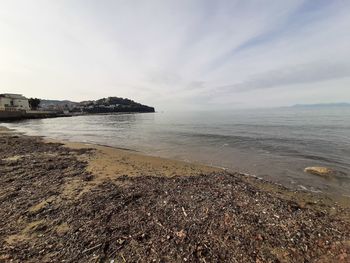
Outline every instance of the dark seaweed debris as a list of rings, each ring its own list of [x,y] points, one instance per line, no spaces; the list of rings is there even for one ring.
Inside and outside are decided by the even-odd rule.
[[[157,262],[350,262],[350,224],[316,209],[301,207],[298,203],[279,198],[268,192],[260,190],[244,181],[237,174],[219,173],[200,176],[167,178],[146,176],[132,177],[125,176],[103,182],[89,191],[82,194],[78,193],[93,177],[86,170],[86,163],[77,157],[84,155],[91,154],[91,150],[73,150],[65,148],[58,144],[45,144],[36,137],[0,137],[0,199],[1,203],[0,214],[2,220],[0,224],[0,262],[95,262]],[[66,185],[76,180],[82,187],[73,195],[66,195]]]

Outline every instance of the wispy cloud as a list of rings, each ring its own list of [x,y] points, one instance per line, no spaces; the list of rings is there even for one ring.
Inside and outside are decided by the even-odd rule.
[[[336,79],[350,77],[350,63],[330,63],[327,61],[319,61],[307,64],[295,65],[290,67],[282,68],[265,72],[262,74],[254,75],[250,76],[247,80],[242,82],[215,88],[216,89],[225,92],[244,92],[258,89],[281,88],[286,87],[286,85],[292,85],[314,83]]]
[[[270,0],[263,1],[163,0],[138,1],[134,0],[104,1],[63,0],[59,1],[31,0],[3,0],[0,12],[0,91],[18,92],[33,96],[52,98],[68,98],[78,100],[113,95],[131,97],[142,102],[152,104],[161,109],[182,108],[201,108],[236,107],[267,106],[305,102],[321,102],[327,98],[325,85],[331,85],[332,100],[350,100],[349,84],[350,52],[350,18],[347,11],[350,7],[350,2],[338,0],[333,1],[317,0],[313,1],[293,0],[282,1]],[[285,96],[288,89],[298,90],[298,96]]]

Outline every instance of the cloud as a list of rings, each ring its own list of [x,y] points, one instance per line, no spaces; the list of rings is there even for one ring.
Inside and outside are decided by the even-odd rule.
[[[56,1],[34,0],[3,0],[0,12],[0,81],[1,93],[5,91],[23,93],[29,96],[64,99],[82,100],[113,95],[127,97],[153,105],[160,109],[199,109],[257,105],[266,106],[307,102],[311,90],[322,90],[319,100],[325,99],[325,84],[332,86],[332,99],[350,100],[350,92],[344,88],[349,86],[350,36],[348,32],[350,21],[348,14],[350,2],[337,0],[333,1],[318,0],[314,1],[292,0],[281,1],[269,0],[265,1],[159,0],[142,1],[130,0],[68,0]],[[298,97],[285,96],[288,89],[298,90]],[[313,98],[317,100],[317,91]]]
[[[342,78],[350,77],[350,63],[330,63],[326,61],[320,61],[312,63],[297,65],[290,67],[273,70],[257,75],[249,77],[246,81],[234,84],[222,86],[215,89],[225,92],[229,91],[234,92],[242,92],[260,89],[279,88],[283,88],[287,85],[306,84]]]

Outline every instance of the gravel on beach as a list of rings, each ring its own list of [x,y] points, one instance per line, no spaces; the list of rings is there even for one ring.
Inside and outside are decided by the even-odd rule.
[[[56,143],[45,143],[39,138],[7,133],[0,135],[0,262],[256,262],[350,262],[350,222],[334,214],[287,199],[248,183],[242,175],[223,172],[212,173],[199,176],[181,176],[167,177],[138,175],[134,177],[117,174],[114,179],[108,179],[93,186],[94,176],[87,169],[87,161],[83,158],[94,154],[94,149],[71,149]],[[336,205],[333,209],[342,209]]]

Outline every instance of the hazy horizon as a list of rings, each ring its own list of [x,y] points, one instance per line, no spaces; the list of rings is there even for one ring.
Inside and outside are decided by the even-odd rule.
[[[332,107],[337,106],[344,107],[350,107],[350,102],[343,101],[339,101],[339,102],[320,103],[300,104],[298,103],[287,105],[274,106],[256,107],[253,106],[244,108],[236,107],[238,108],[232,108],[232,110],[252,110],[267,109],[288,108],[309,107],[311,108],[316,107],[314,108],[321,107]],[[54,99],[40,98],[41,100],[56,101],[68,101],[76,103],[84,102],[82,101],[75,101],[67,99],[59,100],[61,99]],[[226,108],[219,108],[217,109],[198,109],[193,111],[224,111],[229,110]],[[170,109],[169,113],[170,112],[178,112],[187,111],[186,109],[184,110],[180,108],[175,109],[174,107],[174,109]],[[159,109],[159,111],[156,107],[156,112],[164,112],[168,110],[163,109]],[[103,98],[96,98],[92,99],[89,100],[96,100],[101,99]],[[146,105],[149,106],[155,106],[153,105]],[[141,102],[139,101],[135,101],[139,103]],[[128,98],[131,99],[133,98]]]
[[[49,99],[80,101],[111,96],[126,97],[145,104],[154,106],[158,111],[179,109],[204,110],[246,108],[265,108],[309,104],[350,102],[350,18],[348,14],[350,2],[337,0],[333,1],[320,0],[310,1],[295,0],[291,1],[257,1],[205,0],[155,1],[69,0],[55,1],[33,0],[3,0],[0,12],[0,93],[21,93],[28,97],[37,97]]]

